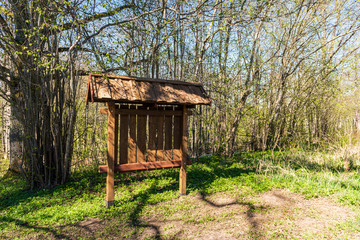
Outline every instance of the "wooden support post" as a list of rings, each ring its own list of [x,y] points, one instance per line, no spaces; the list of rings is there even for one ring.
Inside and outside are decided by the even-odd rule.
[[[117,161],[117,157],[118,129],[118,114],[116,114],[115,104],[111,102],[107,103],[108,107],[108,125],[107,148],[107,163],[108,169],[106,183],[106,207],[111,208],[114,204],[114,175],[115,171],[114,170],[114,166]]]
[[[187,108],[185,104],[183,107],[182,121],[181,134],[181,165],[180,169],[179,186],[179,191],[180,195],[186,195],[186,175],[187,175],[186,171],[187,151]]]

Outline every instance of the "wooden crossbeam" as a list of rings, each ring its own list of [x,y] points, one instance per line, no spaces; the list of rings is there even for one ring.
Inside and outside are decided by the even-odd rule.
[[[173,168],[177,168],[181,167],[181,161],[158,161],[156,162],[133,163],[116,165],[114,168],[114,172],[129,172],[140,171],[151,170],[162,169]],[[107,165],[102,165],[98,167],[99,171],[99,173],[107,173],[108,169]],[[186,165],[191,165],[192,161],[191,160],[187,160]]]
[[[174,110],[176,111],[170,110],[159,110],[135,109],[116,109],[116,114],[121,114],[140,115],[144,115],[159,116],[163,115],[170,116],[170,115],[177,116],[182,116],[183,112],[182,110]],[[100,113],[103,114],[108,114],[108,108],[100,108]],[[192,115],[192,111],[188,110],[187,116]]]

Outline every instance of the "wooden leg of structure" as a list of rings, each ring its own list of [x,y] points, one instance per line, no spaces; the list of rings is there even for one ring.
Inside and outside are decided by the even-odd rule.
[[[108,103],[108,110],[109,108],[108,117],[108,123],[107,158],[107,165],[108,167],[106,183],[106,208],[110,208],[115,205],[114,204],[114,177],[115,173],[114,169],[117,156],[117,144],[118,138],[117,140],[118,130],[118,116],[115,112],[115,104],[113,103]]]
[[[187,107],[185,106],[183,106],[183,111],[182,126],[181,133],[182,131],[181,151],[182,154],[180,171],[179,184],[179,191],[180,195],[186,195],[186,182],[187,174],[186,170],[187,152]]]
[[[186,173],[187,175],[186,168],[186,162],[182,161],[181,167],[180,169],[180,173],[179,190],[180,196],[186,195]]]

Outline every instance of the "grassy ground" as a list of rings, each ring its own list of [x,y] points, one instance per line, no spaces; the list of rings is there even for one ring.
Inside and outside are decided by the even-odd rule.
[[[178,169],[117,175],[115,205],[111,210],[105,209],[105,175],[101,175],[94,171],[76,172],[69,183],[51,190],[46,189],[30,192],[22,180],[14,177],[0,178],[0,238],[41,239],[113,239],[247,239],[258,238],[263,239],[294,238],[301,239],[328,238],[349,239],[360,238],[360,212],[357,207],[360,203],[360,177],[358,173],[360,163],[357,149],[342,149],[335,151],[307,152],[296,149],[284,152],[274,151],[235,154],[232,158],[209,156],[202,157],[188,168],[188,196],[178,197]]]
[[[0,177],[1,177],[6,174],[9,164],[9,160],[4,158],[3,155],[4,154],[0,154]]]

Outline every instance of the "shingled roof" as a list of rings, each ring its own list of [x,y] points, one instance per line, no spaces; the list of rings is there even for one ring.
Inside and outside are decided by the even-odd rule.
[[[192,105],[210,105],[211,101],[207,95],[201,83],[194,83],[179,81],[132,77],[117,75],[110,75],[90,74],[89,77],[87,97],[87,102],[108,102],[110,101],[118,103],[146,103],[169,104]]]

